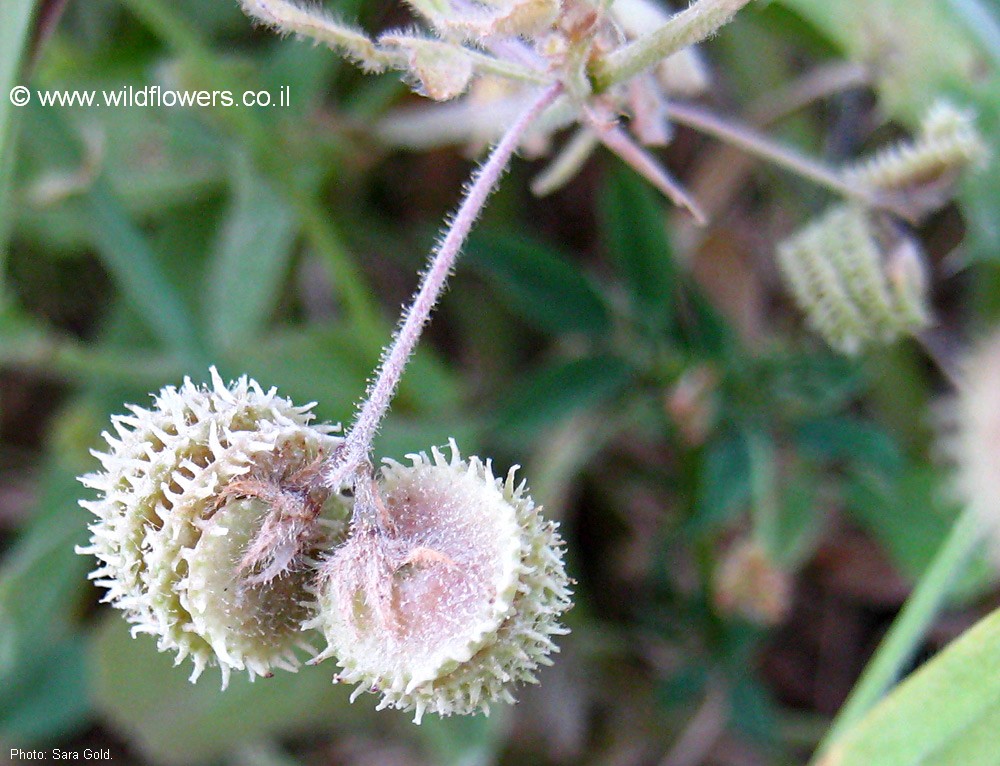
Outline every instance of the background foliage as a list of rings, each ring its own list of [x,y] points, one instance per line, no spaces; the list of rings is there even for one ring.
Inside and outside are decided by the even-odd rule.
[[[529,163],[517,163],[471,244],[378,441],[379,454],[394,457],[457,437],[464,451],[493,456],[500,466],[523,463],[535,497],[564,525],[578,597],[563,655],[516,707],[483,719],[428,721],[416,729],[403,714],[373,714],[365,697],[350,707],[325,665],[252,685],[240,678],[222,695],[207,676],[197,686],[103,606],[85,576],[92,563],[72,551],[87,535],[76,476],[96,468],[89,454],[113,413],[185,375],[203,381],[212,362],[229,378],[248,373],[333,421],[348,420],[442,217],[453,205],[470,164],[457,150],[410,155],[373,144],[370,124],[410,95],[392,78],[363,77],[323,48],[253,30],[232,0],[6,0],[0,9],[0,88],[114,89],[160,83],[179,88],[292,90],[289,109],[14,108],[0,99],[0,730],[3,747],[108,747],[137,763],[435,763],[804,764],[908,590],[925,570],[956,516],[926,414],[946,384],[913,344],[846,361],[809,335],[776,282],[772,246],[829,201],[828,194],[768,168],[736,164],[730,151],[681,129],[665,157],[692,188],[719,200],[711,227],[698,233],[628,170],[603,155],[563,192],[543,201],[528,196]],[[716,83],[707,100],[722,112],[752,112],[798,76],[846,58],[872,67],[872,88],[845,91],[774,126],[779,137],[838,162],[910,127],[942,93],[978,109],[981,131],[992,141],[1000,124],[1000,6],[988,0],[778,0],[753,4],[704,49]],[[995,616],[914,683],[917,689],[848,735],[846,763],[993,763],[989,738],[999,712],[995,680],[981,687],[967,669],[998,664]],[[939,345],[950,355],[994,318],[1000,303],[1000,175],[993,164],[919,232],[931,258]],[[995,598],[990,570],[979,561],[963,577],[953,607],[928,634],[927,656],[975,621]],[[922,709],[954,688],[970,701],[953,719],[932,715],[927,750],[881,755],[886,730],[907,740]],[[339,0],[338,11],[374,30],[408,21],[396,4]],[[764,570],[742,564],[737,552],[748,542],[766,553]]]

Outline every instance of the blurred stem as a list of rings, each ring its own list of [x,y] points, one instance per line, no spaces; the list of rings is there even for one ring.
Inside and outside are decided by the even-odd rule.
[[[307,237],[321,258],[335,292],[339,294],[352,323],[359,333],[359,338],[374,339],[383,337],[386,325],[381,316],[361,273],[346,247],[337,227],[324,212],[320,203],[314,196],[293,187],[288,192]]]
[[[678,123],[715,137],[750,154],[757,156],[815,183],[850,199],[854,199],[870,207],[889,211],[906,220],[914,222],[915,212],[902,195],[893,195],[877,192],[862,186],[848,184],[838,170],[814,159],[773,141],[749,126],[720,116],[699,106],[672,101],[668,106],[668,117]]]
[[[778,504],[776,493],[775,459],[773,442],[767,434],[758,429],[748,429],[744,435],[749,456],[750,474],[751,505],[753,525],[753,534],[756,541],[774,562],[780,559],[780,545]]]
[[[700,42],[715,33],[731,19],[750,0],[699,0],[683,11],[675,14],[661,27],[604,57],[596,60],[592,67],[591,75],[595,91],[600,93],[614,85],[629,79],[681,49]]]
[[[295,210],[306,235],[321,257],[331,277],[332,288],[344,306],[350,320],[362,338],[380,338],[384,328],[373,294],[343,243],[342,237],[314,195],[304,190],[280,151],[276,151],[280,141],[254,116],[253,110],[239,108],[219,108],[215,113],[252,146],[256,163],[283,191]],[[219,72],[226,70],[205,39],[163,0],[119,0],[157,36],[185,59],[201,80],[217,89],[226,89],[226,83],[220,82]]]
[[[906,665],[910,662],[929,627],[942,609],[956,579],[963,571],[981,539],[981,525],[977,514],[970,506],[959,516],[946,539],[903,607],[832,724],[817,753],[814,763],[842,736],[874,707],[898,679]]]

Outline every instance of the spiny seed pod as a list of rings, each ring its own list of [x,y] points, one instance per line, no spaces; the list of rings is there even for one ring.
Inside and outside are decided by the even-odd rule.
[[[810,325],[835,348],[847,354],[857,353],[865,344],[890,342],[902,334],[916,332],[930,323],[926,301],[926,279],[921,257],[914,243],[873,218],[873,214],[856,205],[845,204],[836,206],[780,244],[777,249],[777,260],[782,277]]]
[[[319,593],[320,611],[312,626],[323,629],[330,646],[317,660],[335,655],[343,669],[338,680],[359,684],[352,697],[369,690],[383,695],[378,707],[414,710],[417,723],[427,710],[443,715],[472,713],[497,701],[513,702],[509,684],[536,681],[533,672],[555,648],[551,637],[566,633],[557,618],[571,605],[569,586],[562,559],[562,543],[554,523],[543,521],[522,483],[516,485],[513,468],[505,479],[494,478],[490,464],[473,457],[463,461],[452,439],[450,461],[435,448],[430,458],[424,453],[412,455],[410,467],[387,460],[378,483],[357,489],[354,529],[349,540],[324,564]]]
[[[960,109],[944,100],[936,103],[926,114],[914,139],[901,141],[846,169],[845,174],[848,183],[883,190],[900,190],[942,181],[946,183],[953,180],[956,172],[970,165],[981,165],[989,153],[975,125],[974,111]]]
[[[116,435],[103,434],[110,448],[106,453],[93,452],[105,470],[81,477],[82,484],[99,491],[99,499],[80,503],[97,516],[90,544],[77,552],[96,555],[101,565],[90,577],[109,590],[104,600],[125,611],[135,633],[155,634],[161,651],[176,651],[178,664],[187,655],[194,660],[193,682],[208,664],[219,664],[225,688],[231,669],[248,670],[250,675],[270,675],[273,666],[293,670],[299,665],[294,649],[312,650],[302,638],[301,625],[309,616],[306,559],[346,527],[345,515],[310,525],[315,529],[302,554],[280,576],[262,578],[259,565],[245,566],[247,550],[276,511],[315,519],[337,511],[324,490],[310,489],[317,483],[308,481],[321,459],[341,442],[330,425],[310,425],[312,406],[298,407],[244,377],[228,388],[212,367],[212,387],[198,387],[186,378],[181,388],[166,387],[156,396],[151,410],[129,405],[130,414],[111,418]]]

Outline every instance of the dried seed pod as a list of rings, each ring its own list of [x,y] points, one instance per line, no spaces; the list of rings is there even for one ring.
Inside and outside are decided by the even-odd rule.
[[[780,244],[777,249],[777,261],[782,278],[810,325],[835,348],[847,354],[857,353],[864,345],[891,342],[902,334],[915,332],[926,327],[930,320],[926,302],[927,282],[919,252],[912,241],[878,220],[875,215],[854,204],[836,205]]]
[[[414,711],[418,723],[426,710],[444,715],[489,711],[492,701],[513,701],[508,684],[535,681],[533,672],[555,648],[551,637],[566,632],[557,619],[570,605],[570,591],[555,523],[543,521],[522,483],[516,485],[513,468],[504,480],[493,477],[491,466],[475,457],[463,461],[453,440],[450,460],[435,448],[431,454],[410,455],[412,466],[387,461],[377,485],[358,489],[355,527],[348,542],[336,550],[324,567],[320,585],[320,612],[312,625],[323,629],[330,646],[318,659],[336,655],[343,669],[338,680],[359,684],[353,696],[368,690],[383,694],[378,709],[390,707]]]
[[[186,378],[181,388],[165,387],[156,397],[151,410],[129,405],[131,413],[111,419],[117,435],[103,434],[110,448],[106,453],[95,452],[105,470],[81,477],[82,484],[100,492],[99,499],[80,503],[96,515],[90,544],[77,552],[96,555],[101,565],[90,576],[108,590],[105,600],[124,610],[135,632],[155,634],[161,651],[176,651],[178,664],[187,655],[194,659],[193,681],[208,664],[219,664],[225,686],[232,669],[248,670],[251,677],[270,674],[272,666],[295,670],[298,664],[294,649],[307,649],[300,627],[309,616],[307,557],[346,528],[346,513],[321,490],[312,490],[303,478],[313,473],[319,460],[341,442],[330,425],[310,425],[310,406],[298,407],[244,377],[228,388],[212,367],[212,387],[198,387]],[[278,506],[285,513],[313,517],[311,537],[301,553],[279,577],[259,578],[259,567],[245,567],[246,551]]]
[[[713,576],[713,600],[718,611],[723,614],[739,616],[751,622],[764,626],[776,625],[784,619],[790,609],[792,594],[792,580],[788,572],[781,568],[756,540],[745,539],[736,543],[724,554]]]

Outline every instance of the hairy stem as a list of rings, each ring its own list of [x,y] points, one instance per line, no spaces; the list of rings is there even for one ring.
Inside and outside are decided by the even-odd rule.
[[[907,663],[911,660],[928,629],[942,608],[958,575],[963,571],[981,539],[981,522],[974,510],[968,507],[956,521],[949,534],[890,628],[848,699],[837,715],[817,753],[818,757],[868,713],[898,679]]]
[[[664,26],[594,62],[590,73],[596,92],[602,92],[619,82],[623,82],[670,55],[684,48],[702,41],[716,32],[730,20],[750,0],[699,0],[685,10],[673,16]]]
[[[749,153],[758,156],[846,197],[857,200],[870,207],[886,210],[912,222],[917,214],[912,205],[907,204],[907,196],[877,192],[863,186],[849,184],[837,170],[794,150],[776,143],[747,126],[724,119],[708,110],[694,105],[671,102],[668,106],[668,115],[674,121],[715,137]]]
[[[688,211],[699,225],[705,225],[708,221],[700,208],[681,185],[646,151],[632,140],[625,131],[613,123],[609,123],[598,116],[590,116],[587,122],[596,133],[603,144],[652,184],[676,205]]]
[[[368,458],[374,436],[389,406],[405,367],[414,350],[432,310],[445,287],[453,266],[474,223],[506,168],[523,135],[539,115],[554,101],[561,91],[561,85],[557,84],[546,89],[507,130],[486,161],[474,175],[463,200],[444,233],[439,245],[434,249],[418,290],[411,305],[404,313],[397,333],[383,354],[380,367],[340,451],[331,460],[326,470],[325,482],[335,489],[351,483],[357,470]]]

